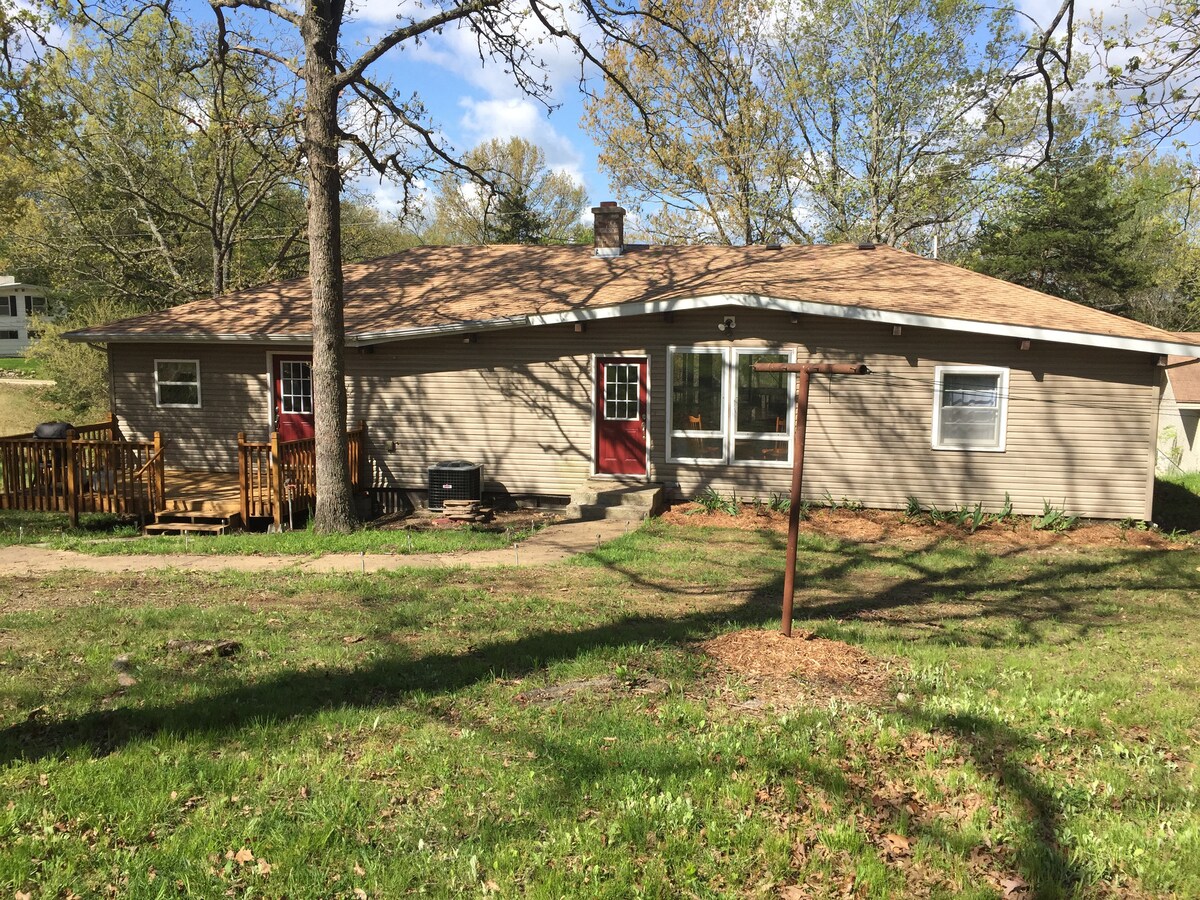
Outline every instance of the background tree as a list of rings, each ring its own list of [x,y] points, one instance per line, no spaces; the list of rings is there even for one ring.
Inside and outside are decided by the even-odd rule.
[[[588,102],[584,125],[600,149],[599,162],[624,204],[638,211],[643,230],[662,243],[701,242],[748,244],[805,236],[792,214],[795,199],[790,176],[790,134],[768,85],[775,33],[772,0],[726,3],[721,0],[660,0],[636,26],[636,39],[654,52],[644,54],[623,46],[612,49],[608,62],[621,78]]]
[[[989,11],[965,0],[929,4],[914,0],[806,0],[789,4],[758,0],[745,4],[664,2],[642,25],[638,36],[657,51],[651,59],[617,51],[611,61],[632,87],[632,99],[611,87],[589,105],[587,126],[602,149],[600,161],[627,202],[641,209],[654,237],[744,243],[785,238],[799,241],[861,239],[899,243],[932,226],[948,226],[971,217],[998,157],[1022,147],[1032,135],[1031,105],[1013,96],[1011,72],[1020,47],[1007,10]],[[1003,130],[989,117],[1002,97],[1013,107]]]
[[[110,298],[141,307],[162,307],[293,272],[305,259],[303,197],[301,193],[294,81],[280,80],[262,65],[233,56],[152,10],[126,30],[119,41],[104,41],[88,29],[37,69],[36,93],[22,101],[24,116],[41,124],[37,131],[22,130],[27,173],[25,194],[36,199],[37,215],[9,234],[15,252],[64,295],[82,301]]]
[[[1129,293],[1149,285],[1151,276],[1142,253],[1143,235],[1123,226],[1134,214],[1135,204],[1122,192],[1116,165],[1108,158],[1096,158],[1087,145],[1079,145],[1023,176],[999,213],[981,223],[975,242],[977,255],[971,265],[978,271],[1063,298],[1112,311],[1124,311]]]
[[[455,170],[446,173],[440,178],[434,204],[433,222],[427,236],[432,242],[451,244],[485,244],[492,243],[545,244],[566,243],[576,238],[580,218],[587,203],[586,189],[565,174],[547,169],[544,150],[523,138],[512,137],[506,140],[493,139],[480,144],[465,154],[462,160],[471,172]]]
[[[1145,0],[1136,19],[1144,24],[1136,28],[1128,15],[1119,23],[1105,23],[1101,17],[1094,22],[1110,84],[1121,93],[1140,130],[1162,139],[1178,135],[1184,144],[1196,144],[1200,135],[1185,133],[1200,121],[1200,5],[1194,0]]]

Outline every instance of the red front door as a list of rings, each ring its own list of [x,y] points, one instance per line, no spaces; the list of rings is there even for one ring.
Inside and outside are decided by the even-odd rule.
[[[315,433],[313,407],[311,357],[275,356],[273,364],[273,378],[275,409],[275,428],[279,433],[281,442],[312,438]]]
[[[596,469],[598,474],[629,475],[646,475],[646,425],[648,405],[647,374],[647,361],[643,359],[613,358],[601,358],[597,360],[596,409]]]

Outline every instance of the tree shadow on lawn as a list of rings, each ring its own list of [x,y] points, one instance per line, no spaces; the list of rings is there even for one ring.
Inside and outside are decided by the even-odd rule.
[[[736,604],[679,615],[632,615],[572,632],[545,630],[459,652],[375,659],[362,667],[287,672],[189,701],[94,711],[56,721],[31,720],[0,730],[0,764],[63,755],[105,756],[136,740],[166,734],[219,736],[259,722],[304,719],[332,709],[379,707],[411,697],[448,694],[503,675],[526,675],[589,651],[648,643],[685,645],[733,627],[760,626],[777,615],[783,578],[778,571],[764,572]],[[1095,587],[1113,569],[1146,562],[1147,552],[1117,551],[1098,557],[1065,557],[1051,566],[1033,566],[999,580],[979,578],[979,559],[969,554],[956,564],[923,565],[916,554],[886,564],[903,568],[904,574],[870,589],[866,580],[861,597],[806,601],[804,591],[854,576],[856,571],[877,561],[870,546],[846,543],[826,555],[834,558],[801,577],[799,614],[809,620],[887,619],[888,624],[907,625],[957,619],[1016,621],[1032,642],[1039,640],[1039,624],[1072,625],[1075,640],[1085,636],[1096,620],[1086,609]],[[1056,896],[1080,874],[1056,839],[1061,812],[1048,789],[1008,755],[1035,740],[997,721],[956,717],[930,718],[921,712],[895,711],[913,727],[956,735],[982,772],[986,772],[1028,812],[1038,842],[1017,854],[1037,896]],[[660,591],[675,591],[678,586],[627,565],[605,562],[600,552],[597,563],[633,585]],[[982,593],[996,597],[984,605],[971,598],[960,613],[940,600],[933,615],[921,615],[922,606],[947,594],[970,598]],[[1148,573],[1135,584],[1122,584],[1128,590],[1194,588],[1194,584],[1168,584]],[[1080,584],[1064,596],[1063,582]]]

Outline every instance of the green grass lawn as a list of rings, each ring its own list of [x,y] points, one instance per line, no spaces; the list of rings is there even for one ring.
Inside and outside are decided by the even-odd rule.
[[[36,378],[43,377],[43,363],[39,360],[22,357],[2,357],[0,361],[0,377],[23,377]]]
[[[701,655],[695,642],[737,629],[777,627],[783,550],[779,534],[705,528],[699,516],[694,527],[651,525],[569,565],[533,569],[403,570],[370,576],[219,575],[0,577],[0,896],[241,897],[805,897],[1200,896],[1200,671],[1196,661],[1200,551],[1060,548],[995,553],[942,536],[926,547],[855,543],[803,535],[797,625],[895,667],[884,701],[858,704],[797,677],[737,675]],[[538,705],[522,695],[541,686],[603,677],[619,686]],[[233,656],[199,656],[166,647],[170,640],[220,639],[241,643]],[[117,656],[137,684],[118,685]],[[666,693],[639,688],[666,681]]]
[[[528,537],[533,532],[523,527],[493,530],[465,527],[442,530],[376,530],[367,528],[345,535],[319,535],[307,529],[275,534],[236,532],[219,536],[161,536],[143,537],[137,525],[106,514],[81,514],[79,527],[71,528],[66,514],[0,511],[0,545],[37,544],[59,550],[70,550],[97,555],[158,555],[177,554],[242,556],[247,555],[319,556],[325,553],[347,553],[416,554],[501,549]]]
[[[16,384],[0,384],[0,436],[28,433],[39,423],[61,418],[61,412],[41,397],[41,388]]]

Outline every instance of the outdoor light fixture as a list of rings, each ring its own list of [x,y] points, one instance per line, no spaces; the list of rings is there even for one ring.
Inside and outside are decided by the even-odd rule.
[[[726,316],[718,326],[718,330],[722,332],[732,332],[736,327],[736,321],[734,316]]]

